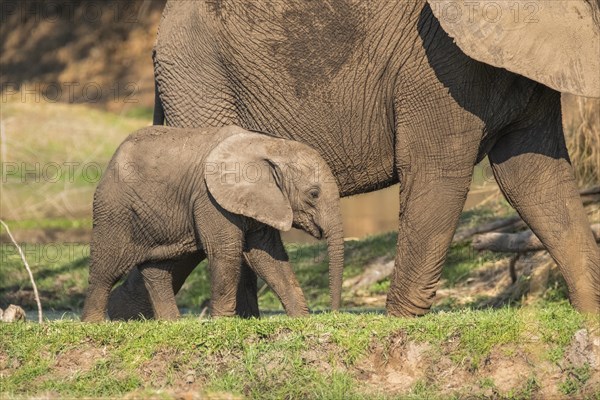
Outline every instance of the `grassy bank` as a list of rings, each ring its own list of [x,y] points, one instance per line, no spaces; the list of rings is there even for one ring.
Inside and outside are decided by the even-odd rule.
[[[172,323],[149,322],[93,324],[59,321],[44,325],[30,324],[3,325],[0,347],[1,393],[5,397],[46,396],[50,398],[115,397],[193,398],[201,392],[211,398],[224,398],[225,394],[251,398],[370,398],[461,398],[468,395],[510,398],[521,398],[575,395],[590,398],[600,395],[598,373],[592,368],[591,359],[578,353],[582,339],[584,348],[593,346],[591,336],[600,334],[598,321],[587,320],[564,303],[540,308],[510,309],[433,314],[419,319],[396,319],[380,315],[322,314],[300,319],[291,319],[283,316],[254,320],[227,319],[207,320],[188,318]]]

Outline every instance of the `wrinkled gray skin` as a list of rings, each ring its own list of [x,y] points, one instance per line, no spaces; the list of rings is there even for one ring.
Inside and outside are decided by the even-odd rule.
[[[148,292],[141,293],[146,303],[149,295],[153,317],[160,319],[173,319],[179,316],[173,289],[181,286],[171,278],[180,269],[187,273],[206,257],[209,263],[211,286],[211,316],[232,316],[236,310],[236,292],[240,280],[242,260],[270,286],[280,299],[289,316],[308,315],[308,308],[281,241],[279,230],[302,229],[318,239],[327,238],[329,248],[332,309],[340,308],[343,260],[343,240],[338,191],[334,177],[325,162],[316,151],[304,144],[247,131],[235,126],[222,128],[185,129],[166,127],[146,127],[128,137],[115,153],[95,193],[89,286],[82,316],[82,321],[100,321],[104,319],[110,291],[118,280],[134,268],[144,282]],[[119,302],[118,307],[112,309],[113,316],[126,315],[131,307],[136,308],[135,298],[132,304]]]
[[[157,97],[154,123],[185,127],[235,124],[307,143],[319,151],[333,171],[343,196],[368,192],[400,182],[400,215],[395,268],[387,298],[387,313],[398,316],[422,315],[430,309],[448,250],[468,191],[474,164],[488,156],[496,179],[506,198],[547,248],[567,281],[571,303],[578,311],[600,312],[600,253],[591,233],[574,181],[561,124],[560,90],[591,96],[599,94],[597,77],[585,72],[600,58],[582,49],[589,41],[594,52],[599,30],[598,1],[564,1],[562,13],[544,14],[551,2],[544,2],[535,16],[523,7],[519,25],[512,25],[513,16],[507,8],[500,22],[481,17],[482,7],[476,8],[474,24],[465,8],[457,24],[424,1],[346,1],[276,2],[264,0],[169,1],[164,11],[154,52]],[[256,314],[255,279],[250,271],[239,290],[240,314]],[[123,293],[141,287],[139,278],[132,277]],[[578,31],[555,38],[555,32]],[[545,74],[547,65],[559,75]],[[527,17],[538,19],[534,24],[522,19]],[[458,47],[447,32],[457,36]],[[439,1],[434,5],[463,2]],[[179,286],[186,276],[176,276]]]

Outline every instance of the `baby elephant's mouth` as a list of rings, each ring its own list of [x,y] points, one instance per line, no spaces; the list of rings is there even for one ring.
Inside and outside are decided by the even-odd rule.
[[[293,227],[297,229],[303,230],[318,240],[324,239],[323,238],[324,234],[322,229],[319,226],[311,224],[293,223]]]
[[[319,227],[315,227],[314,232],[312,234],[315,238],[319,240],[323,239],[323,230]]]

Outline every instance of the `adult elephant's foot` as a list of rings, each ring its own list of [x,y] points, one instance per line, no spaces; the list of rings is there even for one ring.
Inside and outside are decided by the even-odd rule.
[[[386,303],[386,310],[388,315],[398,317],[416,317],[424,315],[429,312],[435,295],[435,291],[425,289],[423,290],[415,290],[415,288],[402,288],[392,285],[388,293]]]

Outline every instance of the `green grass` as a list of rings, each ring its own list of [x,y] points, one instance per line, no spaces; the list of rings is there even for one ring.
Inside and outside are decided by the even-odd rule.
[[[480,252],[473,250],[470,243],[466,242],[452,245],[448,253],[447,260],[442,272],[442,279],[446,279],[446,285],[451,287],[465,280],[471,272],[489,262],[498,260],[506,256],[504,255],[487,251]]]
[[[77,243],[49,243],[45,244],[26,244],[22,246],[23,251],[33,272],[43,305],[46,310],[78,310],[82,308],[85,290],[87,286],[89,259],[89,245]],[[0,243],[0,262],[2,266],[0,270],[0,307],[5,307],[10,303],[19,304],[28,309],[32,309],[36,307],[28,275],[23,265],[19,254],[11,243]]]
[[[306,318],[293,319],[282,316],[260,319],[243,320],[235,318],[211,320],[184,319],[170,323],[150,321],[144,322],[89,324],[65,321],[57,321],[41,325],[31,323],[1,325],[0,360],[4,368],[0,380],[3,396],[32,395],[49,392],[68,397],[120,397],[133,391],[150,391],[181,386],[186,374],[192,373],[195,378],[194,390],[210,393],[225,392],[252,398],[395,398],[389,394],[361,382],[358,371],[367,367],[365,360],[377,348],[382,359],[393,358],[398,336],[404,338],[403,342],[426,343],[430,346],[423,354],[424,364],[432,364],[441,356],[450,356],[455,368],[463,368],[467,359],[471,371],[484,373],[483,362],[495,347],[510,345],[526,351],[525,338],[533,333],[545,339],[539,344],[544,351],[556,346],[566,348],[575,331],[585,326],[596,326],[564,304],[524,310],[510,309],[431,314],[419,319],[399,319],[373,314],[324,313]],[[408,394],[414,398],[439,397],[435,376],[415,382]],[[578,368],[572,371],[575,377],[564,383],[564,391],[572,394],[581,389],[590,370]],[[531,378],[523,386],[533,392],[537,389]],[[481,387],[495,384],[489,377]],[[568,323],[547,323],[558,318]]]
[[[80,218],[70,219],[62,217],[57,217],[55,218],[29,219],[18,220],[9,222],[9,227],[11,231],[20,230],[38,229],[49,230],[87,229],[92,229],[92,220],[88,218]],[[4,228],[0,226],[0,232],[4,232]]]

